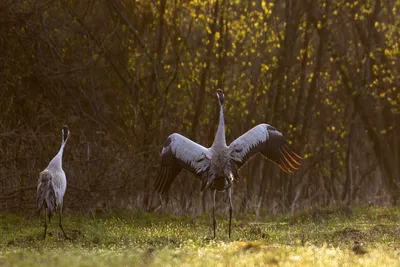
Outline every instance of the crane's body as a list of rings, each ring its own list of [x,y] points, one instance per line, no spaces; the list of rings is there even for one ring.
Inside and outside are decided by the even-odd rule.
[[[301,165],[300,161],[301,157],[296,154],[289,146],[282,134],[273,127],[267,124],[259,124],[235,140],[228,147],[226,143],[223,107],[224,101],[224,95],[222,89],[217,89],[217,96],[220,108],[219,124],[213,144],[210,148],[206,148],[177,133],[171,134],[167,139],[162,150],[161,161],[161,168],[155,183],[155,190],[160,193],[164,193],[168,191],[173,181],[183,168],[188,170],[201,179],[202,183],[201,189],[208,188],[213,191],[213,224],[214,238],[216,225],[215,218],[215,197],[217,191],[228,191],[229,203],[229,238],[231,234],[232,200],[232,187],[233,181],[238,181],[239,177],[238,170],[255,154],[260,153],[265,157],[278,165],[285,172],[292,172],[298,169]]]
[[[49,164],[39,175],[37,190],[37,200],[38,216],[43,208],[44,212],[44,232],[43,239],[45,239],[47,231],[47,220],[50,222],[52,215],[56,209],[59,213],[59,225],[63,232],[65,238],[68,238],[63,229],[61,216],[63,204],[63,198],[66,190],[67,184],[66,176],[64,171],[62,168],[62,157],[65,145],[69,137],[70,132],[67,126],[64,126],[62,130],[62,141],[60,149],[56,156],[51,160]],[[65,139],[65,134],[67,136]]]
[[[218,151],[211,149],[211,157],[210,172],[208,176],[210,181],[210,183],[208,186],[209,189],[220,191],[224,191],[232,186],[233,178],[231,163],[229,155],[229,150],[227,146]]]

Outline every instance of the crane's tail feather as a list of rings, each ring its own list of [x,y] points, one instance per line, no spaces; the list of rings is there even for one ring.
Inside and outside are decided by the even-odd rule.
[[[42,208],[43,210],[43,208],[47,211],[47,215],[50,221],[52,215],[56,207],[56,196],[51,174],[48,172],[42,172],[40,175],[38,188],[37,191],[37,205],[38,213],[39,215]]]

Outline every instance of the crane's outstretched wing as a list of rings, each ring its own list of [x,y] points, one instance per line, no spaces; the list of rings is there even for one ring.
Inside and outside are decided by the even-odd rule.
[[[198,176],[207,171],[210,165],[210,158],[208,149],[202,146],[179,134],[175,133],[169,136],[166,141],[162,150],[161,161],[161,167],[154,185],[155,190],[159,193],[164,193],[168,191],[175,178],[184,167],[195,175]]]
[[[293,151],[284,137],[277,129],[267,124],[259,124],[232,142],[229,147],[231,157],[238,166],[239,169],[242,166],[255,154],[260,153],[265,157],[278,165],[284,172],[292,172],[298,169],[301,165],[300,161],[302,158]]]

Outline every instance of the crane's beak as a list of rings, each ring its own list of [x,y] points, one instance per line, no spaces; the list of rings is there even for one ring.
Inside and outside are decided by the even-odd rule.
[[[222,89],[217,89],[216,93],[218,100],[221,106],[222,105],[224,104],[224,95]]]
[[[64,125],[62,129],[62,136],[64,144],[67,140],[68,140],[70,133],[69,129],[67,125]]]

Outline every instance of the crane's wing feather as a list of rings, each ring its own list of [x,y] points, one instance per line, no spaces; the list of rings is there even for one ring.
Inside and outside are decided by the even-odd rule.
[[[288,143],[284,136],[275,128],[267,124],[259,124],[232,142],[229,147],[230,149],[231,157],[240,169],[254,154],[260,153],[265,157],[279,166],[284,172],[292,172],[298,169],[301,165],[300,160],[303,159],[290,148]]]
[[[39,214],[43,206],[47,208],[47,214],[50,220],[52,215],[54,211],[57,206],[56,195],[56,191],[54,185],[54,178],[51,172],[47,170],[45,170],[40,173],[38,182],[37,191],[37,206]]]
[[[168,191],[175,178],[183,168],[188,170],[198,177],[208,170],[210,163],[210,158],[208,149],[202,146],[179,134],[175,133],[169,136],[166,141],[162,150],[161,161],[161,167],[154,185],[155,190],[159,193],[164,193]]]

